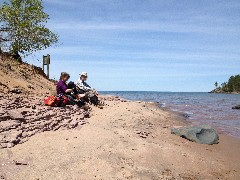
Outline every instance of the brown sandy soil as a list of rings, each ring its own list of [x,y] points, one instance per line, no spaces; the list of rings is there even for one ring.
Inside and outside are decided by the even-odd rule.
[[[43,72],[41,68],[25,63],[20,63],[13,59],[7,56],[1,55],[0,53],[0,92],[4,92],[6,93],[16,88],[20,90],[24,93],[38,95],[42,96],[44,94],[53,94],[55,91],[55,87],[54,83],[47,79]]]
[[[26,142],[9,149],[0,149],[1,162],[0,171],[2,178],[17,179],[126,179],[236,179],[240,179],[240,140],[220,134],[220,143],[216,145],[203,145],[194,143],[177,136],[171,134],[170,129],[174,126],[180,126],[185,124],[180,117],[170,112],[163,111],[152,104],[133,102],[107,101],[108,106],[101,109],[93,106],[92,116],[89,120],[89,124],[85,125],[80,129],[75,129],[50,132],[43,132],[32,137]]]

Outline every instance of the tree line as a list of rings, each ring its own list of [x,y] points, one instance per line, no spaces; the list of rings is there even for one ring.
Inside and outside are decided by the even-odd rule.
[[[218,89],[224,92],[240,92],[240,73],[239,75],[231,76],[228,81],[223,83],[220,85],[219,86],[218,82],[214,82],[216,83],[214,84],[216,88],[217,89]]]

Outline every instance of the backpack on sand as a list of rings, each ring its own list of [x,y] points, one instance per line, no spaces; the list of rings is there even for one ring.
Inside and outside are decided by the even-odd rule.
[[[48,106],[57,107],[60,103],[60,98],[54,96],[50,96],[44,100],[44,104]]]
[[[68,97],[61,95],[63,96],[56,96],[58,97],[54,96],[50,96],[46,99],[44,100],[44,104],[48,106],[55,107],[62,107],[67,105],[69,101]]]

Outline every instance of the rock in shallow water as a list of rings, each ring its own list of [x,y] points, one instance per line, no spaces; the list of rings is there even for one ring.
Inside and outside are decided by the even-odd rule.
[[[233,109],[240,109],[240,105],[238,105],[233,107],[231,108]]]
[[[192,126],[177,128],[173,128],[171,131],[171,133],[187,139],[191,141],[196,142],[200,144],[207,144],[211,145],[213,144],[217,144],[219,140],[219,137],[216,131],[211,126],[207,125],[195,125],[197,126]]]

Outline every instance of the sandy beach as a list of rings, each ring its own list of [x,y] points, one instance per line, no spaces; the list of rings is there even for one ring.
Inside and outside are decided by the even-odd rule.
[[[55,84],[42,75],[42,71],[24,63],[20,64],[10,59],[5,62],[3,58],[0,62],[0,113],[1,117],[0,126],[0,138],[1,142],[0,157],[0,179],[35,179],[57,179],[61,180],[78,179],[88,180],[93,179],[147,179],[231,179],[236,180],[240,179],[240,140],[223,134],[219,131],[220,140],[218,144],[206,145],[194,143],[175,135],[171,134],[171,128],[181,126],[190,125],[182,115],[159,108],[157,104],[124,100],[118,97],[106,96],[100,97],[105,103],[103,109],[91,105],[92,111],[88,111],[77,107],[55,108],[44,106],[43,102],[44,98],[54,93],[55,89]]]
[[[0,149],[1,163],[0,170],[2,179],[91,179],[236,179],[240,179],[240,160],[239,156],[240,144],[240,140],[220,133],[220,144],[212,145],[204,145],[195,143],[171,134],[170,131],[172,127],[186,125],[184,118],[173,113],[162,110],[155,105],[150,103],[138,102],[105,101],[107,105],[102,109],[93,106],[92,114],[88,121],[89,123],[80,128],[75,129],[44,132],[35,135],[26,142],[10,148]],[[11,162],[19,162],[18,166]]]

